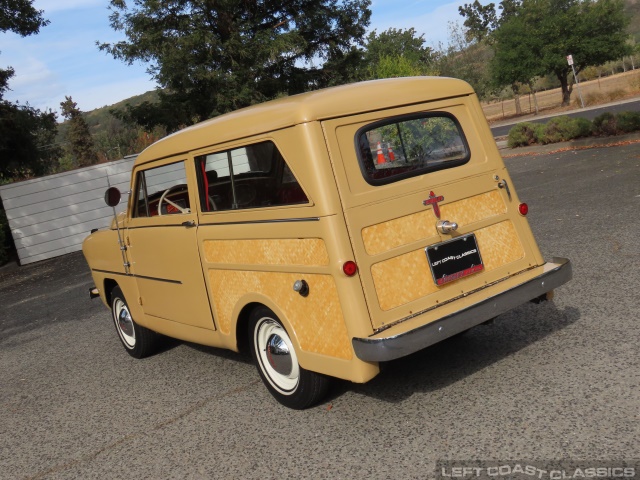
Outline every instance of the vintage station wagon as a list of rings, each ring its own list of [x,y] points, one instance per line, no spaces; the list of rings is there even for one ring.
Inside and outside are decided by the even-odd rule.
[[[456,79],[417,77],[358,83],[276,100],[205,121],[160,140],[136,157],[126,212],[117,217],[110,229],[91,233],[82,246],[96,285],[92,292],[111,308],[116,330],[126,350],[137,359],[153,353],[160,335],[237,351],[250,350],[266,387],[278,401],[292,408],[305,408],[322,400],[332,377],[363,383],[379,374],[379,363],[405,356],[486,321],[525,302],[544,299],[571,278],[571,263],[565,259],[543,260],[526,219],[527,205],[519,200],[471,86]],[[120,193],[110,188],[105,198],[112,207],[120,200]]]

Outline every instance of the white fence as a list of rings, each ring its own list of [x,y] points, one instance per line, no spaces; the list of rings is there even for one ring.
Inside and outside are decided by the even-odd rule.
[[[110,186],[116,186],[122,191],[128,191],[131,172],[135,156],[131,156],[117,161],[7,185],[0,187],[0,194],[21,264],[27,264],[80,250],[82,242],[89,234],[91,229],[108,227],[113,217],[113,210],[104,204],[104,192]],[[124,197],[118,211],[123,211],[126,205],[126,197]]]

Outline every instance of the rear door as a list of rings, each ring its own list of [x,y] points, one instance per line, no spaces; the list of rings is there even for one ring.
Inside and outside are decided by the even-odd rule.
[[[517,213],[518,201],[514,190],[474,96],[466,96],[420,105],[326,121],[323,125],[373,326],[378,329],[477,291],[488,285],[538,264],[541,260],[525,218]],[[448,232],[438,222],[457,223],[457,230]]]

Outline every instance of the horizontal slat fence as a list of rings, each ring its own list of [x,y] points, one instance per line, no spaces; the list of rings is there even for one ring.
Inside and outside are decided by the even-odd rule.
[[[115,186],[124,192],[129,190],[131,172],[135,155],[121,160],[11,184],[0,187],[0,194],[21,264],[27,264],[80,250],[83,242],[93,228],[104,228],[109,226],[113,216],[113,210],[104,204],[104,192],[110,186]],[[123,200],[116,210],[119,212],[125,209],[127,197],[123,195]]]

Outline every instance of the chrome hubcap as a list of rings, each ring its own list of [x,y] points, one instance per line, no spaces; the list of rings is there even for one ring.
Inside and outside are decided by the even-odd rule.
[[[292,372],[292,364],[290,352],[288,347],[284,340],[278,334],[274,334],[268,339],[266,350],[266,355],[270,365],[279,374],[287,376]]]
[[[278,392],[287,395],[292,394],[297,388],[300,375],[300,370],[295,351],[286,330],[277,322],[271,318],[265,317],[257,323],[254,332],[259,365],[267,380]]]
[[[131,317],[127,309],[123,308],[120,312],[118,319],[118,323],[121,330],[125,335],[132,337],[134,333],[133,329],[133,325]]]
[[[135,347],[135,332],[132,318],[128,309],[122,300],[118,298],[115,301],[113,307],[115,323],[121,338],[127,347],[131,348]]]

